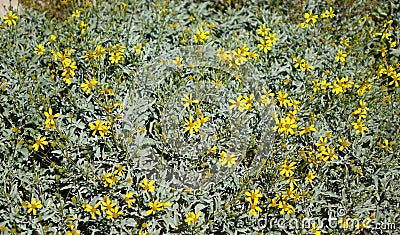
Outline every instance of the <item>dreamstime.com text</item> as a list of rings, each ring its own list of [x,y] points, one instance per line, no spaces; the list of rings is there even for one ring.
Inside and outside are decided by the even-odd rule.
[[[332,217],[326,218],[307,218],[301,219],[293,218],[289,219],[281,218],[274,218],[272,214],[271,217],[260,218],[257,222],[257,227],[261,230],[268,228],[272,228],[277,227],[284,230],[289,229],[289,230],[298,229],[310,229],[317,226],[320,229],[336,229],[353,230],[357,229],[382,230],[396,230],[396,226],[394,223],[386,222],[378,222],[373,219],[355,219],[349,218],[344,221],[343,218],[336,218]]]

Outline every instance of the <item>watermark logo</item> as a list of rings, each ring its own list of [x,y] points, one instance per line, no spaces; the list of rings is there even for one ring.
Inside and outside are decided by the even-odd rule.
[[[305,217],[300,219],[295,217],[278,217],[275,215],[268,215],[262,218],[259,218],[256,223],[256,227],[258,231],[267,231],[278,230],[288,232],[296,230],[320,231],[337,230],[357,231],[371,230],[380,232],[387,231],[393,231],[397,229],[395,223],[389,222],[387,218],[365,217],[367,218],[353,218],[348,215],[345,207],[338,207],[334,210],[329,212],[327,217]]]
[[[261,73],[249,63],[238,66],[227,63],[221,63],[217,48],[209,46],[193,46],[176,49],[160,56],[145,65],[136,75],[135,82],[125,100],[124,104],[127,110],[124,116],[125,134],[131,141],[128,151],[132,161],[136,161],[141,171],[146,177],[158,179],[159,183],[176,188],[198,188],[222,182],[233,174],[243,175],[247,173],[255,174],[261,171],[269,155],[270,144],[275,136],[272,128],[275,124],[273,117],[274,105],[270,103],[257,103],[262,95],[262,87],[266,82]],[[238,106],[240,110],[228,107],[236,104],[232,101],[243,102]],[[240,162],[246,163],[246,169],[237,167]],[[146,133],[138,133],[141,126],[146,128]]]

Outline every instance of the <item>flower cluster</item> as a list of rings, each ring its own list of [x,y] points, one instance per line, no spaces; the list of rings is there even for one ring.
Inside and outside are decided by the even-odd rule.
[[[249,202],[250,206],[249,214],[251,214],[255,217],[257,217],[260,212],[262,212],[262,209],[258,206],[257,205],[259,201],[259,200],[262,196],[262,195],[259,189],[255,189],[257,190],[253,190],[250,192],[245,192],[245,195],[248,197],[244,200],[247,202]]]
[[[104,121],[104,122],[100,120],[97,120],[93,123],[89,123],[89,126],[92,131],[93,131],[92,134],[94,136],[98,133],[102,138],[110,132],[109,130],[111,127],[111,123],[108,121]]]
[[[209,37],[210,32],[208,31],[204,31],[202,27],[200,27],[200,29],[196,31],[196,32],[193,37],[195,42],[196,43],[200,44],[204,44],[210,36]]]
[[[273,45],[276,45],[276,43],[278,39],[276,35],[276,33],[268,32],[272,29],[267,27],[266,28],[266,24],[262,24],[257,30],[257,34],[261,37],[259,40],[260,43],[257,45],[259,48],[259,50],[264,52],[265,53],[266,53],[271,50]]]
[[[122,0],[111,4],[107,1],[89,1],[62,0],[42,2],[48,12],[39,13],[25,5],[22,12],[11,8],[1,17],[0,28],[0,101],[0,155],[2,195],[0,199],[0,234],[23,234],[38,231],[46,234],[121,233],[146,235],[153,234],[219,234],[231,231],[247,234],[268,233],[359,234],[375,232],[370,225],[384,218],[397,227],[396,203],[400,181],[398,167],[400,118],[399,89],[400,65],[398,61],[400,26],[393,12],[399,12],[400,6],[384,1],[372,6],[371,1],[363,0],[351,5],[345,1],[339,4],[329,1],[306,5],[278,1],[281,5],[234,1],[142,1]],[[260,218],[273,216],[278,220],[324,218],[339,207],[347,209],[338,219],[338,226],[329,229],[313,222],[307,231],[280,224],[262,228],[255,226]],[[380,185],[386,189],[383,196]]]

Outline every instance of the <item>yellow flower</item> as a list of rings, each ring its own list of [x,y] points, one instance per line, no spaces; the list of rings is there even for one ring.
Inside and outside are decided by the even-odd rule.
[[[313,222],[312,227],[310,232],[314,233],[316,235],[320,235],[321,234],[320,229],[317,224],[314,224]]]
[[[80,11],[79,10],[75,10],[75,12],[73,12],[72,17],[77,18],[81,17],[80,16]]]
[[[319,84],[324,91],[327,91],[325,90],[331,86],[331,83],[326,81],[327,80],[324,80],[320,83]]]
[[[38,44],[37,47],[34,48],[35,52],[39,55],[42,55],[45,51],[44,46],[42,44]]]
[[[209,117],[204,117],[206,116],[201,115],[198,120],[198,121],[200,124],[201,125],[209,121]]]
[[[215,154],[217,149],[217,146],[214,146],[212,147],[207,150],[207,154]]]
[[[195,35],[193,36],[195,41],[195,43],[204,44],[209,37],[210,32],[206,31],[203,31],[203,28],[200,28],[200,29],[196,31]]]
[[[281,209],[280,214],[284,214],[286,212],[288,214],[293,213],[295,210],[295,208],[291,205],[285,201],[280,201],[278,207]]]
[[[255,95],[251,94],[248,96],[244,96],[243,98],[243,102],[245,106],[246,110],[250,111],[252,107],[252,102],[254,98],[254,96]]]
[[[8,16],[3,16],[3,19],[8,26],[11,26],[12,24],[16,25],[16,21],[14,20],[18,19],[18,16],[10,10],[8,14]]]
[[[62,74],[63,77],[66,77],[68,75],[71,77],[75,76],[75,71],[73,70],[77,69],[76,62],[71,62],[71,60],[67,59],[69,60],[64,60],[65,62],[63,63],[64,69],[63,73]]]
[[[271,44],[276,45],[276,41],[279,39],[276,37],[276,33],[268,33],[265,37],[265,39],[271,43]]]
[[[296,68],[300,68],[300,66],[306,61],[303,59],[299,59],[294,56],[292,56],[293,63],[294,61],[295,63],[294,67]]]
[[[346,46],[346,47],[350,47],[349,42],[350,38],[341,38],[340,40],[340,44],[342,44]]]
[[[93,51],[93,55],[94,59],[98,59],[99,60],[104,59],[104,56],[102,56],[106,53],[107,49],[102,47],[101,45],[97,45],[94,52]]]
[[[82,35],[85,31],[88,25],[87,23],[86,25],[84,21],[81,21],[79,25],[80,30],[81,28],[81,33]]]
[[[338,80],[337,78],[338,84],[338,85],[342,87],[344,92],[346,92],[347,89],[351,88],[351,87],[354,83],[355,82],[350,82],[348,76],[344,77],[341,78],[343,79]]]
[[[390,75],[393,80],[391,81],[390,81],[389,85],[391,85],[395,84],[396,87],[400,87],[399,86],[400,73],[396,73],[395,71],[390,74]]]
[[[95,52],[89,50],[87,51],[86,51],[84,56],[83,57],[85,61],[86,61],[90,60],[94,58]]]
[[[349,149],[347,148],[351,145],[350,144],[347,139],[341,140],[343,139],[339,138],[339,143],[340,141],[341,145],[339,148],[340,151],[343,151],[345,149]]]
[[[390,39],[389,42],[391,48],[397,47],[395,46],[397,45],[396,41],[392,41],[392,39]]]
[[[58,52],[56,53],[55,53],[60,60],[62,62],[63,66],[67,66],[70,65],[71,61],[67,56],[69,56],[66,53]]]
[[[259,27],[256,31],[256,33],[262,37],[266,37],[268,33],[269,30],[270,32],[271,28],[266,27],[266,26],[265,22],[263,25],[259,26]]]
[[[290,187],[290,191],[291,190],[296,186],[298,186],[297,182],[301,180],[299,179],[294,178],[290,178],[286,181],[284,182],[288,182]],[[295,192],[297,190],[296,188]]]
[[[336,56],[335,59],[338,63],[339,61],[343,63],[346,61],[347,54],[343,51],[340,49],[339,48]]]
[[[135,53],[139,53],[139,55],[142,51],[142,45],[138,44],[134,46],[135,52]]]
[[[357,172],[361,177],[363,174],[363,172],[361,167],[359,167],[357,171]]]
[[[246,105],[245,106],[245,101],[242,96],[239,96],[236,101],[231,99],[231,100],[228,101],[233,104],[228,108],[231,109],[238,108],[240,112],[243,112],[244,109]]]
[[[183,125],[187,127],[185,128],[184,132],[190,131],[189,132],[190,134],[194,134],[194,132],[198,132],[199,129],[201,124],[200,123],[197,119],[197,121],[193,121],[193,116],[191,116],[190,115],[189,120],[185,119]]]
[[[310,24],[306,22],[302,22],[302,24],[301,22],[299,26],[301,27],[299,28],[306,28],[310,27]]]
[[[237,51],[233,50],[232,52],[233,56],[233,60],[231,62],[230,60],[229,66],[235,68],[236,68],[241,65],[242,65],[248,60],[246,56],[248,55],[248,52],[246,51],[244,51],[240,48],[238,48]]]
[[[112,188],[113,183],[114,183],[111,173],[106,173],[106,174],[102,176],[102,177],[104,181],[104,187],[107,187]]]
[[[304,60],[303,63],[300,64],[300,69],[305,72],[307,72],[305,71],[311,72],[314,67],[314,66],[309,65],[307,61]]]
[[[44,145],[48,145],[48,141],[47,143],[46,138],[45,136],[41,137],[40,134],[37,138],[37,139],[33,145],[32,147],[33,147],[35,151],[38,151],[39,147],[43,150],[44,150]]]
[[[108,95],[113,96],[115,96],[115,94],[112,89],[113,88],[106,88],[102,87],[102,91],[101,89],[100,94]]]
[[[147,177],[146,179],[145,177],[143,180],[143,183],[139,183],[139,187],[140,186],[146,191],[154,192],[155,188],[154,183],[156,183],[152,180],[148,181]]]
[[[327,156],[332,161],[336,159],[337,161],[338,157],[338,156],[334,154],[334,152],[335,148],[334,147],[330,148],[327,148],[321,153]]]
[[[276,207],[279,205],[277,204],[275,199],[271,199],[271,203],[267,206],[272,207]]]
[[[319,138],[320,140],[321,141],[315,144],[317,147],[323,146],[326,147],[327,145],[328,138],[324,138],[321,136]]]
[[[287,133],[285,134],[289,134],[294,135],[295,133],[294,131],[297,127],[296,120],[294,119],[289,118],[291,117],[288,117],[281,119],[281,125],[282,125],[281,129]],[[279,130],[278,131],[279,133]]]
[[[284,119],[281,119],[281,121],[277,118],[275,118],[275,120],[276,124],[278,125],[273,128],[274,130],[278,130],[278,132],[279,134],[283,132],[284,130],[283,126],[284,122]]]
[[[28,214],[32,212],[33,215],[36,215],[37,211],[36,209],[39,209],[43,207],[40,200],[38,201],[34,198],[32,198],[32,202],[27,202],[28,211],[27,212]]]
[[[50,35],[50,38],[48,42],[47,41],[47,45],[51,44],[54,40],[55,42],[56,36],[54,35]]]
[[[317,20],[318,16],[319,15],[313,15],[312,10],[311,10],[307,13],[308,12],[304,13],[304,17],[306,21],[304,22],[308,23],[312,22],[313,25]]]
[[[266,53],[272,49],[271,46],[272,46],[272,42],[269,40],[265,40],[262,38],[261,37],[260,42],[257,46],[259,47],[259,51],[264,51],[262,52]]]
[[[332,7],[331,6],[329,10],[325,10],[325,12],[321,14],[321,18],[332,18],[336,16],[333,11]]]
[[[80,235],[81,230],[80,232],[80,230],[72,229],[67,231],[67,235]]]
[[[115,45],[110,47],[110,52],[117,52],[121,54],[123,54],[125,50],[125,46],[119,45],[121,44],[117,44]]]
[[[195,224],[199,221],[198,220],[202,213],[200,210],[196,215],[194,212],[189,212],[186,217],[185,222],[189,223],[188,224],[189,227],[192,222]]]
[[[66,74],[65,77],[64,76],[62,80],[68,84],[66,85],[70,85],[71,83],[70,77],[71,78],[70,74]]]
[[[262,87],[263,93],[265,93],[261,96],[261,100],[260,102],[261,106],[264,106],[266,104],[270,104],[271,102],[270,97],[274,97],[275,95],[276,94],[272,93],[272,90],[267,91],[265,87]]]
[[[120,176],[122,176],[124,174],[123,170],[124,172],[124,167],[122,166],[117,165],[115,170],[114,170],[113,174]]]
[[[131,208],[131,203],[137,202],[136,201],[136,199],[131,197],[133,197],[133,192],[128,192],[127,190],[125,197],[125,202],[128,204],[128,208]]]
[[[89,123],[89,126],[92,131],[93,131],[92,134],[94,137],[96,134],[96,132],[99,132],[100,136],[102,137],[110,131],[108,129],[111,127],[107,125],[106,124],[106,123],[99,120],[96,120],[94,124],[93,123]]]
[[[99,210],[97,209],[100,205],[101,202],[99,202],[95,204],[96,205],[92,207],[92,206],[88,204],[84,204],[83,206],[86,211],[91,213],[91,218],[94,219],[95,219],[96,214],[100,216],[101,214]]]
[[[340,93],[344,92],[343,88],[339,85],[337,81],[335,81],[333,85],[329,87],[332,88],[332,92],[336,94],[340,94]]]
[[[93,78],[91,81],[89,81],[86,79],[85,78],[85,83],[83,83],[81,84],[81,88],[85,91],[87,92],[85,93],[89,93],[91,92],[91,88],[92,89],[98,84],[97,80]]]
[[[106,211],[107,216],[106,218],[110,220],[110,219],[114,218],[114,219],[118,218],[118,216],[123,214],[123,212],[121,211],[119,211],[118,207],[114,207],[116,208],[111,208],[111,209]]]
[[[312,132],[314,131],[315,132],[316,130],[314,126],[315,125],[310,125],[312,126],[304,127],[302,131],[300,131],[300,135],[306,134],[307,135]]]
[[[148,205],[150,206],[150,210],[147,210],[146,213],[147,215],[154,214],[158,211],[159,211],[163,210],[162,206],[164,205],[160,202],[156,201],[153,202],[149,202]]]
[[[258,199],[262,197],[262,194],[261,194],[259,189],[255,189],[257,190],[251,190],[251,192],[245,192],[245,195],[248,196],[245,200],[251,203],[253,199],[255,205],[256,204],[257,204]]]
[[[323,152],[325,151],[325,147],[321,147],[318,151],[320,152],[317,154],[317,158],[321,161],[318,162],[328,162],[329,158],[329,156],[324,155]]]
[[[259,212],[262,212],[262,209],[255,204],[257,203],[252,203],[250,200],[250,207],[249,214],[251,214],[255,216],[256,217],[257,217]]]
[[[288,177],[294,174],[294,171],[296,162],[291,162],[288,166],[287,164],[287,160],[285,160],[283,165],[282,165],[280,169],[280,174],[282,175],[286,175],[284,176]]]
[[[360,133],[364,135],[365,134],[365,130],[369,129],[362,123],[362,121],[360,117],[357,121],[358,122],[352,123],[353,127],[356,131],[356,133]]]
[[[232,154],[228,156],[225,151],[222,151],[220,155],[221,156],[219,160],[220,161],[222,166],[225,166],[223,165],[227,164],[227,167],[230,168],[231,166],[236,164],[236,162],[237,158],[233,157],[236,155],[234,154]]]
[[[54,118],[55,120],[55,118],[60,116],[60,113],[53,114],[52,111],[52,110],[53,109],[49,108],[48,112],[44,112],[44,114],[47,118],[47,120],[45,122],[46,125],[54,125],[55,123]]]
[[[107,197],[109,196],[105,196],[104,195],[103,200],[101,203],[102,205],[101,210],[108,210],[108,211],[112,209],[116,204],[115,202],[111,202],[109,198]]]
[[[176,60],[172,60],[173,64],[174,64],[179,68],[183,67],[182,66],[182,64],[183,58],[178,56],[174,59]]]
[[[289,105],[290,100],[288,98],[287,100],[288,94],[282,91],[278,91],[277,99],[280,103],[281,108],[282,107],[284,107],[282,106],[287,107],[288,103]]]
[[[110,55],[109,59],[111,62],[111,63],[116,65],[116,66],[118,65],[120,60],[124,60],[123,59],[122,53],[121,53],[117,51],[118,52],[112,52]]]
[[[213,83],[215,84],[215,89],[218,89],[224,85],[218,80],[218,79],[217,77],[214,81],[213,79]]]
[[[194,104],[198,104],[199,102],[199,101],[195,99],[193,101],[192,96],[192,95],[190,92],[189,96],[185,94],[184,93],[184,98],[181,98],[181,100],[185,102],[183,105],[184,107],[188,107]]]
[[[228,62],[232,60],[232,56],[230,55],[230,51],[226,51],[222,48],[219,48],[217,53],[217,57],[219,58],[221,63],[223,64]]]
[[[309,170],[308,174],[305,179],[306,184],[307,182],[312,183],[312,181],[315,177],[315,172],[314,172],[311,170]]]
[[[390,142],[386,139],[385,138],[384,143],[383,145],[380,141],[376,144],[378,144],[380,148],[387,150],[392,150],[392,147],[391,146],[393,142],[388,143]]]

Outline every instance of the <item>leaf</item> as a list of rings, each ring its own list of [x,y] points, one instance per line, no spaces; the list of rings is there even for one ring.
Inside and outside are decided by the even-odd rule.
[[[195,212],[196,214],[203,209],[207,207],[206,206],[202,204],[197,204],[195,207]]]
[[[396,56],[400,56],[400,49],[392,49],[390,53]]]
[[[26,157],[29,156],[29,150],[26,148],[22,148],[18,151],[21,153]]]

